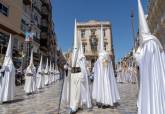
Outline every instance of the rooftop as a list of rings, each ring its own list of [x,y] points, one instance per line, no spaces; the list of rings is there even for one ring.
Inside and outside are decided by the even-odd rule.
[[[94,20],[90,20],[86,22],[77,22],[77,26],[86,26],[95,25],[99,25],[100,27],[101,24],[106,25],[111,25],[110,21],[100,21]]]

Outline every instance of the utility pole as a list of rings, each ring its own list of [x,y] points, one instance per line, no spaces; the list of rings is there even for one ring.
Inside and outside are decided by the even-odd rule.
[[[131,12],[131,16],[130,14],[131,19],[131,23],[132,31],[133,43],[133,48],[135,48],[135,42],[136,44],[135,40],[136,41],[135,35],[134,24],[134,11],[132,7]]]

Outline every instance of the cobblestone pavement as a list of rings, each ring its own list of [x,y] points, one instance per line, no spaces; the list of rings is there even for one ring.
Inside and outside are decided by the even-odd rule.
[[[23,87],[21,86],[16,88],[16,96],[14,101],[0,105],[0,114],[57,114],[58,109],[59,99],[61,87],[62,82],[56,82],[55,84],[51,85],[50,86],[40,90],[39,93],[32,95],[28,96],[24,94]],[[120,93],[121,100],[119,102],[120,105],[115,109],[99,109],[96,107],[92,107],[94,108],[90,111],[85,110],[81,110],[76,114],[136,114],[137,108],[136,109],[137,91],[137,86],[132,84],[118,84],[119,89]],[[63,108],[62,110],[62,114],[67,114]]]

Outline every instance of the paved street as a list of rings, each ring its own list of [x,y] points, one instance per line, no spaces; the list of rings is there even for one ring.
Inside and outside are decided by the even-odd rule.
[[[17,87],[15,101],[10,103],[6,103],[2,105],[0,105],[0,114],[56,114],[58,110],[57,111],[59,101],[60,89],[61,82],[57,82],[57,83],[43,89],[38,93],[40,94],[36,94],[28,96],[27,96],[24,94],[23,87]],[[128,84],[118,84],[118,85],[120,92],[121,99],[119,103],[120,103],[120,106],[117,107],[117,109],[98,109],[97,107],[93,107],[92,111],[79,111],[78,114],[136,114],[137,109],[136,106],[137,87],[136,85]],[[65,110],[63,108],[62,110],[62,114],[66,114]]]

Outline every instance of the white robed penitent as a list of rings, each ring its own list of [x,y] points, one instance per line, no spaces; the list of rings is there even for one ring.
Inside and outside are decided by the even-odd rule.
[[[53,72],[53,77],[52,75],[53,84],[55,81],[55,68],[54,63],[52,68]]]
[[[51,60],[50,60],[49,73],[49,84],[53,83],[52,82],[52,75],[53,77],[52,72],[52,67]]]
[[[48,63],[48,59],[47,57],[46,67],[44,71],[44,75],[45,81],[44,79],[46,87],[48,84],[49,86],[49,72]]]
[[[44,71],[42,65],[42,55],[41,58],[39,66],[37,72],[36,79],[37,77],[36,82],[37,88],[40,89],[44,87]]]
[[[134,55],[139,66],[140,70],[140,86],[138,104],[138,114],[165,114],[165,55],[163,51],[163,49],[160,43],[156,37],[151,34],[145,18],[145,17],[141,2],[142,1],[138,0],[139,20],[139,31],[140,45],[138,49]]]
[[[64,81],[62,95],[62,103],[65,104],[66,107],[69,107],[70,103],[70,85],[71,71],[71,57],[69,57],[67,62],[64,66],[64,71],[65,69],[64,76]]]
[[[26,94],[28,94],[36,92],[37,88],[36,83],[36,69],[33,63],[33,51],[32,49],[31,54],[30,63],[25,72],[25,81],[24,90]]]
[[[58,65],[56,65],[55,70],[55,81],[56,81],[60,79],[60,73],[58,67]]]
[[[119,62],[119,64],[117,66],[117,82],[121,83],[122,81],[123,83],[122,78],[122,69],[121,62]]]
[[[15,68],[13,64],[12,57],[12,45],[11,34],[10,37],[7,50],[6,53],[3,65],[2,64],[2,69],[0,71],[0,103],[13,100],[15,95]]]
[[[80,99],[81,106],[85,105],[87,108],[91,108],[92,107],[91,100],[90,88],[89,83],[89,77],[88,79],[89,74],[87,69],[86,58],[84,55],[83,50],[81,39],[79,39],[80,43],[80,46],[78,56],[80,58],[78,58],[81,70],[82,76],[80,87],[80,93],[81,91],[80,96],[81,101]]]
[[[67,100],[64,102],[69,102],[69,107],[72,111],[73,112],[77,111],[77,109],[83,105],[86,105],[89,109],[91,106],[91,100],[89,92],[88,77],[86,69],[85,61],[85,57],[82,52],[81,46],[81,42],[78,41],[77,36],[77,30],[76,19],[75,22],[74,39],[73,51],[72,56],[72,66],[71,64],[72,69],[72,73],[68,72],[68,76],[71,76],[69,77],[65,77],[65,81],[67,81],[67,82],[64,82],[64,84],[69,86],[69,88],[67,86],[64,86],[64,90],[70,91],[66,93],[66,91],[64,92],[68,95],[66,97],[63,93],[63,99],[61,100]],[[71,82],[68,85],[68,80]],[[69,95],[69,100],[68,98]]]
[[[70,103],[70,82],[71,72],[71,68],[69,64],[70,63],[64,65],[64,70],[68,72],[67,75],[65,71],[64,76],[64,81],[62,95],[62,103],[65,104],[66,107],[69,107]]]
[[[118,90],[115,77],[114,74],[113,66],[112,65],[112,61],[110,57],[106,51],[105,53],[104,47],[104,43],[103,34],[102,25],[101,27],[101,35],[99,47],[99,57],[96,62],[94,66],[94,77],[93,88],[92,97],[97,103],[101,103],[103,105],[108,106],[106,105],[114,106],[114,103],[118,103],[116,102],[120,99]]]

